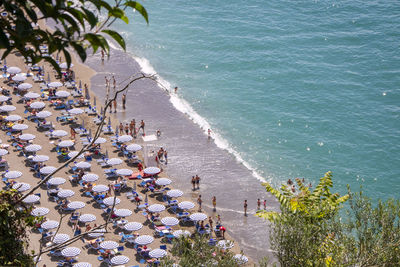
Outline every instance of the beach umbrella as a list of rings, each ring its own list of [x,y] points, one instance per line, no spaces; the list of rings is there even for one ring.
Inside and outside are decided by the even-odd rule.
[[[182,196],[183,194],[184,193],[180,190],[174,189],[175,190],[171,190],[167,192],[167,195],[172,198],[176,198]]]
[[[142,149],[142,146],[141,146],[137,144],[131,144],[127,146],[126,149],[127,151],[132,152],[136,152]]]
[[[61,244],[69,240],[70,240],[70,236],[67,234],[56,234],[53,238],[52,242],[56,244]]]
[[[177,230],[172,233],[174,237],[179,238],[181,236],[187,237],[191,236],[191,233],[189,231],[185,230]]]
[[[117,142],[123,143],[132,141],[133,139],[133,137],[129,135],[121,135],[123,136],[119,136],[117,139]]]
[[[122,265],[128,263],[130,259],[128,257],[121,255],[117,255],[119,256],[113,256],[115,257],[111,258],[110,262],[114,265]]]
[[[94,142],[94,144],[102,144],[107,142],[107,139],[100,137],[98,137]]]
[[[170,179],[166,178],[158,178],[155,182],[157,185],[162,186],[168,185],[172,183],[172,181]]]
[[[183,210],[186,210],[191,209],[195,207],[195,204],[192,202],[188,201],[185,201],[178,203],[178,207]]]
[[[69,209],[77,210],[75,209],[80,209],[84,207],[85,207],[86,204],[84,202],[80,201],[75,201],[68,203],[67,206]]]
[[[132,211],[128,209],[118,209],[114,211],[114,214],[119,217],[127,217],[132,215]]]
[[[36,216],[43,216],[49,213],[50,210],[48,208],[44,207],[38,207],[36,208],[31,211],[31,215]]]
[[[41,228],[47,230],[57,228],[59,226],[59,222],[54,220],[48,220],[41,224]]]
[[[18,192],[23,192],[29,190],[31,186],[29,185],[31,184],[25,183],[17,183],[13,185],[12,188],[18,190]]]
[[[112,158],[108,160],[107,159],[107,164],[110,165],[118,165],[124,162],[123,161],[123,160],[119,158]]]
[[[114,197],[107,197],[109,198],[105,198],[103,201],[104,204],[110,206],[112,206],[114,202]],[[119,204],[121,200],[119,198],[115,198],[115,205]]]
[[[52,132],[51,131],[51,136],[56,137],[63,137],[68,135],[68,133],[66,131],[62,130],[56,130]]]
[[[45,155],[37,155],[33,157],[32,160],[34,162],[44,162],[49,160],[49,156]]]
[[[5,149],[0,149],[0,156],[3,156],[8,154],[9,152]]]
[[[148,211],[154,213],[158,213],[164,211],[166,209],[164,205],[160,204],[155,204],[151,205],[148,207]]]
[[[25,150],[28,152],[36,152],[41,150],[42,148],[41,146],[36,144],[31,144],[33,145],[29,145],[25,147]]]
[[[26,80],[28,78],[24,75],[16,74],[18,75],[16,75],[13,77],[12,78],[13,81],[17,82],[21,82]]]
[[[39,118],[46,118],[51,116],[53,114],[49,111],[41,111],[39,112],[35,115]]]
[[[12,129],[18,131],[20,131],[25,130],[29,128],[29,126],[25,124],[16,124],[12,126]]]
[[[133,171],[129,169],[117,169],[116,172],[118,175],[123,176],[129,176],[133,174]]]
[[[18,171],[9,171],[5,173],[4,176],[5,178],[10,179],[14,179],[18,178],[22,176],[22,172]]]
[[[67,198],[72,196],[76,193],[74,191],[67,189],[63,189],[59,191],[58,190],[57,196],[61,198]]]
[[[44,168],[43,166],[40,170],[40,173],[46,175],[53,173],[57,168],[56,168],[52,166],[46,166]]]
[[[243,265],[241,264],[246,264],[248,262],[248,258],[244,255],[240,254],[236,254],[233,258],[238,264]]]
[[[16,107],[12,105],[2,105],[4,106],[0,106],[0,110],[3,112],[10,112],[16,110]]]
[[[154,238],[152,236],[148,235],[140,235],[142,236],[138,236],[135,240],[135,243],[141,245],[147,245],[153,242],[154,240]]]
[[[92,173],[88,173],[88,174],[83,175],[82,180],[86,182],[93,182],[98,180],[99,178],[100,177],[96,174]]]
[[[32,140],[36,138],[36,136],[32,134],[23,134],[19,136],[19,139],[22,140],[27,141]]]
[[[55,88],[63,86],[63,83],[59,82],[55,81],[57,82],[50,82],[48,85],[48,87],[54,87]]]
[[[173,217],[165,217],[161,219],[161,223],[162,223],[166,226],[174,226],[179,224],[179,220],[177,218]]]
[[[105,192],[109,190],[109,187],[106,185],[98,184],[100,185],[97,185],[93,186],[92,191],[95,192],[100,193]]]
[[[79,115],[84,113],[84,110],[80,108],[75,108],[68,110],[68,113],[74,115]]]
[[[154,249],[149,252],[149,256],[152,258],[161,258],[167,255],[167,251],[159,248],[155,249]]]
[[[59,67],[62,69],[67,69],[68,67],[68,66],[67,62],[62,62],[64,63],[59,64]],[[72,68],[74,66],[73,62],[72,64],[71,62],[69,67]]]
[[[7,70],[8,73],[13,74],[17,74],[21,72],[21,69],[18,67],[9,67]]]
[[[41,198],[37,195],[31,195],[27,196],[24,200],[23,198],[22,202],[27,203],[35,203],[39,201],[40,199]]]
[[[153,175],[157,174],[161,172],[160,168],[156,167],[147,167],[149,168],[145,168],[143,171],[144,173],[149,175]]]
[[[124,225],[124,229],[127,231],[136,231],[140,230],[143,226],[143,224],[138,222],[130,222]]]
[[[17,121],[22,119],[21,116],[17,115],[10,115],[6,117],[5,119],[6,121],[10,121],[14,122],[12,121]]]
[[[44,108],[46,104],[44,102],[38,101],[36,102],[34,102],[29,105],[31,107],[29,108],[35,109],[39,109]]]
[[[207,219],[207,215],[203,213],[194,213],[189,216],[191,220],[196,221],[202,221],[206,219]]]
[[[78,220],[81,222],[85,223],[92,222],[96,220],[96,216],[92,214],[84,214],[80,216],[79,216]]]
[[[73,151],[68,153],[68,157],[72,158],[76,156],[79,152],[77,151]],[[84,154],[83,153],[81,154],[76,158],[78,159],[82,159],[84,158]]]
[[[228,240],[221,240],[217,243],[218,244],[216,245],[222,249],[229,249],[234,247],[234,243],[232,241]]]
[[[85,90],[85,99],[90,100],[90,96],[88,87],[86,87]]]
[[[63,184],[66,182],[66,179],[65,179],[61,177],[54,177],[50,179],[46,182],[50,185],[54,185],[55,186]]]
[[[113,241],[104,241],[100,243],[100,248],[108,250],[112,250],[117,248],[120,245],[117,242]]]
[[[70,140],[63,140],[65,141],[61,141],[58,145],[60,147],[69,147],[74,146],[74,142]]]
[[[0,95],[0,102],[4,102],[9,100],[10,98],[10,97],[2,95]]]
[[[27,90],[31,88],[32,88],[32,84],[28,83],[21,83],[23,84],[19,84],[18,87],[19,90]]]
[[[92,264],[87,262],[81,262],[74,264],[73,267],[92,267]]]
[[[79,162],[75,164],[75,168],[76,167],[79,169],[87,169],[91,168],[91,164],[87,162],[83,161],[84,162]]]
[[[32,99],[39,98],[40,96],[40,95],[34,92],[29,92],[23,96],[28,99]]]
[[[65,98],[71,95],[70,94],[70,93],[66,91],[57,91],[56,94],[57,97],[61,98]]]
[[[92,238],[96,238],[102,236],[103,236],[106,231],[105,229],[95,229],[97,230],[93,230],[93,232],[89,233],[88,236]]]
[[[66,247],[68,248],[64,248],[61,252],[61,254],[65,257],[74,257],[78,256],[81,252],[81,250],[79,248],[75,247]]]

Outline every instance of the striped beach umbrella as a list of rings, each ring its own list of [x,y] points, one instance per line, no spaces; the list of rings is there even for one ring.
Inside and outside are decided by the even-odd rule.
[[[143,226],[143,224],[138,222],[130,222],[124,225],[124,229],[127,231],[136,231],[140,230]]]
[[[74,191],[67,189],[63,189],[59,191],[58,190],[57,196],[61,198],[67,198],[72,196],[76,193]]]
[[[28,83],[21,83],[23,84],[19,84],[17,88],[20,90],[27,90],[31,88],[32,88],[32,84]]]
[[[37,208],[36,208],[31,211],[31,215],[36,216],[43,216],[49,213],[49,209],[45,207],[39,207]]]
[[[19,136],[20,141],[21,140],[28,141],[35,139],[37,137],[33,134],[32,134],[26,133],[28,134],[23,134]]]
[[[51,131],[51,136],[56,137],[63,137],[68,135],[68,133],[66,131],[62,130],[56,130],[52,132]]]
[[[34,162],[44,162],[49,160],[49,156],[45,155],[37,155],[33,157],[32,160]]]
[[[70,236],[67,234],[56,234],[53,238],[52,242],[56,244],[61,244],[69,240],[70,240]]]
[[[185,230],[177,230],[172,233],[174,237],[178,238],[182,236],[187,237],[191,236],[191,233],[189,231]]]
[[[5,149],[0,149],[0,156],[3,156],[8,154],[9,152]]]
[[[67,69],[68,67],[68,66],[67,62],[62,62],[64,63],[59,64],[59,67],[62,69]],[[70,63],[69,69],[70,68],[71,68],[75,65],[71,63]]]
[[[55,186],[63,184],[66,182],[66,179],[65,179],[61,177],[54,177],[50,179],[46,182],[50,185],[55,185]]]
[[[127,169],[120,169],[116,170],[116,173],[121,176],[129,176],[133,174],[133,170]]]
[[[18,171],[9,171],[5,173],[4,176],[5,178],[10,179],[14,179],[18,178],[22,176],[22,172]]]
[[[84,110],[80,108],[75,108],[68,110],[68,113],[72,115],[79,115],[84,113]]]
[[[178,207],[183,210],[186,210],[191,209],[195,207],[195,204],[192,202],[188,201],[185,201],[178,203]]]
[[[123,136],[120,136],[117,138],[117,142],[123,143],[132,141],[133,139],[134,138],[130,135],[121,135]]]
[[[144,173],[149,175],[153,175],[157,174],[161,172],[160,168],[156,167],[147,167],[149,168],[145,168],[143,171]]]
[[[68,153],[68,157],[72,158],[76,156],[79,152],[77,151],[73,151]],[[84,157],[84,153],[83,153],[79,155],[76,159],[83,159]]]
[[[69,209],[77,210],[75,209],[80,209],[84,207],[85,207],[86,204],[84,202],[80,201],[75,201],[68,203],[67,206]]]
[[[65,98],[70,96],[70,93],[66,91],[65,91],[61,90],[63,91],[58,91],[56,92],[56,96],[60,98]]]
[[[98,137],[94,142],[94,144],[102,144],[107,142],[107,139],[100,137]]]
[[[23,96],[26,98],[29,99],[35,99],[40,97],[40,95],[34,92],[29,92]]]
[[[40,199],[41,198],[37,195],[31,195],[27,196],[24,200],[23,198],[22,202],[27,203],[29,204],[38,202]]]
[[[18,67],[16,67],[12,66],[14,67],[9,67],[7,70],[8,73],[13,74],[17,74],[21,72],[21,69]]]
[[[65,141],[61,141],[58,145],[60,147],[69,147],[74,146],[74,142],[70,140],[63,140]]]
[[[183,194],[184,193],[180,190],[174,189],[175,190],[171,190],[167,192],[167,195],[172,198],[176,198],[182,196]]]
[[[25,147],[25,150],[28,152],[36,152],[41,150],[42,148],[41,146],[36,144],[31,144],[33,145],[29,145]]]
[[[46,110],[42,111],[41,111],[36,114],[37,117],[43,119],[51,116],[53,114],[49,111]]]
[[[107,164],[112,166],[122,164],[123,162],[123,160],[119,158],[112,158],[108,160],[107,159]]]
[[[207,219],[207,215],[203,213],[194,213],[189,216],[191,220],[196,221],[202,221],[206,219]]]
[[[87,162],[83,161],[81,162],[79,162],[75,164],[75,168],[76,167],[79,169],[87,169],[91,168],[91,164]]]
[[[10,122],[17,121],[18,121],[22,119],[22,117],[18,115],[10,115],[6,117],[5,120],[8,121],[12,121]]]
[[[52,166],[46,166],[44,168],[43,166],[40,170],[40,173],[46,175],[53,173],[57,168],[56,168]]]
[[[111,250],[115,249],[120,245],[116,242],[114,241],[104,241],[100,243],[100,247],[107,250]]]
[[[167,255],[167,251],[159,248],[155,249],[154,249],[149,252],[149,256],[152,258],[161,258]]]
[[[16,107],[12,105],[3,105],[5,106],[0,106],[0,111],[4,112],[8,112],[15,111],[16,109]]]
[[[142,146],[141,146],[137,144],[131,144],[127,146],[126,149],[127,151],[132,152],[136,152],[142,149]]]
[[[157,185],[162,186],[168,185],[172,183],[172,181],[170,179],[166,178],[158,178],[155,182]]]
[[[35,109],[41,109],[45,107],[47,105],[43,102],[39,101],[35,102],[34,102],[29,105],[30,108]]]
[[[13,77],[12,78],[13,81],[17,82],[21,82],[26,80],[28,78],[24,75],[18,74]]]
[[[96,220],[96,216],[92,214],[84,214],[80,216],[79,216],[78,220],[81,222],[85,223],[92,222]]]
[[[57,228],[59,226],[59,222],[54,220],[48,220],[41,224],[41,228],[45,229],[46,230]]]
[[[127,217],[132,215],[132,211],[128,209],[118,209],[114,211],[114,214],[119,217]]]
[[[128,257],[121,255],[117,255],[119,256],[113,256],[115,257],[111,258],[110,262],[114,265],[122,265],[128,263],[130,259]]]
[[[93,186],[92,190],[93,192],[100,193],[105,192],[109,190],[109,187],[106,185],[98,184],[100,185],[97,185]]]
[[[164,205],[160,204],[152,204],[154,205],[150,205],[148,208],[148,211],[154,213],[158,213],[163,211],[167,208]]]
[[[19,192],[23,192],[29,190],[31,188],[30,184],[26,183],[17,183],[13,185],[12,188],[17,190]]]
[[[179,224],[179,220],[177,218],[173,217],[165,217],[161,219],[161,223],[162,223],[166,226],[174,226]]]
[[[73,267],[92,267],[92,264],[87,262],[81,262],[74,264]]]
[[[25,130],[29,128],[29,126],[25,124],[16,124],[12,126],[12,129],[18,131],[20,131]]]
[[[109,198],[105,198],[103,201],[104,204],[110,206],[114,205],[114,197],[107,197]],[[119,198],[115,198],[115,205],[117,205],[122,201]]]
[[[104,229],[97,229],[87,234],[87,235],[92,238],[96,238],[102,236],[104,236],[104,233],[107,231]]]
[[[64,85],[60,82],[56,82],[58,81],[54,82],[50,82],[48,85],[48,87],[52,87],[55,88],[63,86]]]
[[[154,241],[154,237],[153,237],[149,235],[140,235],[142,236],[138,236],[135,240],[135,243],[141,245],[147,245],[153,242]]]
[[[10,98],[10,97],[2,95],[0,95],[0,102],[4,102],[9,100]]]
[[[78,248],[76,247],[68,247],[64,249],[61,252],[61,254],[65,257],[74,257],[78,256],[81,252],[82,251]]]
[[[88,182],[93,182],[98,180],[99,178],[100,177],[96,174],[92,173],[87,173],[89,174],[85,174],[82,178],[83,181]]]

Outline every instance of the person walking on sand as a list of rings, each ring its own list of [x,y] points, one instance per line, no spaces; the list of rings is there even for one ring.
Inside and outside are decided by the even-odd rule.
[[[196,182],[197,189],[200,189],[199,185],[200,183],[200,177],[196,174],[195,180]]]
[[[143,137],[145,134],[145,124],[143,120],[141,120],[140,125],[138,132],[138,134],[141,128],[143,132]]]
[[[130,135],[133,136],[133,132],[134,126],[133,120],[132,119],[129,125],[129,127]]]
[[[113,101],[114,109],[114,113],[118,112],[117,111],[117,102],[115,98]]]
[[[261,202],[259,198],[257,201],[257,205],[259,211],[260,210]]]
[[[70,127],[71,139],[74,139],[75,141],[76,136],[76,132],[73,127]]]
[[[201,212],[202,208],[202,201],[201,196],[200,194],[197,200],[197,202],[199,206],[199,210],[197,211]]]
[[[129,133],[129,126],[127,122],[125,125],[125,134],[128,135]]]
[[[167,166],[168,162],[168,154],[167,150],[164,150],[164,155],[165,163]]]
[[[244,216],[247,216],[247,206],[248,208],[247,200],[244,200]]]
[[[121,122],[119,126],[120,134],[121,135],[123,135],[123,132],[124,128],[122,122]]]
[[[266,200],[265,198],[263,202],[264,210],[266,210]]]
[[[123,94],[122,97],[122,106],[125,111],[126,108],[126,94]]]
[[[192,183],[192,187],[193,189],[191,190],[195,191],[196,190],[195,186],[196,184],[196,180],[195,176],[192,176],[191,183]]]
[[[212,199],[213,211],[216,211],[216,196],[213,196]]]

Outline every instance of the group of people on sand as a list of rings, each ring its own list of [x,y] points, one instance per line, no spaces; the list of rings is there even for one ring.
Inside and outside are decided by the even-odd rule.
[[[145,124],[144,120],[141,120],[139,128],[136,128],[136,120],[134,119],[132,119],[129,124],[127,123],[126,122],[124,126],[122,122],[120,122],[119,127],[119,131],[120,135],[127,134],[125,135],[130,135],[135,138],[136,138],[141,129],[144,136],[145,134]]]

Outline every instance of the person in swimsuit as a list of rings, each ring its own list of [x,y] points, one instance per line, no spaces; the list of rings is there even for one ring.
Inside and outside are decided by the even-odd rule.
[[[193,191],[195,191],[195,187],[196,181],[195,176],[192,176],[191,183],[192,183]]]
[[[213,196],[212,199],[213,210],[216,211],[216,196]]]
[[[123,133],[124,128],[122,123],[121,122],[119,126],[120,134],[121,136]]]
[[[197,189],[201,189],[199,187],[200,180],[200,177],[197,175],[196,174],[195,180],[197,187]]]
[[[200,194],[197,200],[197,202],[199,206],[199,212],[201,212],[202,201],[201,196]]]
[[[247,206],[248,208],[247,200],[244,200],[244,216],[247,216]]]
[[[145,124],[143,120],[141,120],[140,125],[138,132],[140,131],[141,128],[143,132],[143,135],[145,135]]]
[[[260,210],[261,202],[259,198],[257,201],[257,205],[259,211]]]
[[[129,133],[129,127],[128,123],[126,123],[125,128],[125,134],[128,135]]]
[[[263,202],[264,210],[266,210],[266,202],[265,198]]]
[[[123,109],[126,109],[126,94],[123,94],[122,97],[122,103]]]

